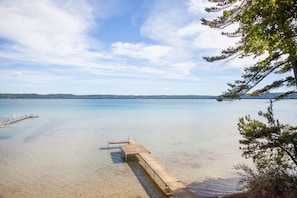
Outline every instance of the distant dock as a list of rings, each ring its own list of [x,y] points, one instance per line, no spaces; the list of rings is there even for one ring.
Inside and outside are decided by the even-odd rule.
[[[134,140],[130,140],[126,141],[108,141],[108,148],[110,144],[119,144],[122,151],[125,157],[125,160],[128,161],[128,156],[136,156],[139,160],[140,164],[160,188],[168,197],[172,197],[191,198],[195,197],[193,193],[180,181],[170,173],[168,169],[166,168],[152,156],[150,151],[145,148],[145,147]]]
[[[32,118],[36,118],[40,116],[32,114],[27,114],[25,115],[16,117],[3,120],[0,120],[0,127],[4,127],[17,122],[27,119]]]

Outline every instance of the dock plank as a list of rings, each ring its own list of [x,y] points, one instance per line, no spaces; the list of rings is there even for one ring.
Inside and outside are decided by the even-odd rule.
[[[39,116],[32,114],[27,114],[23,116],[20,116],[4,120],[0,120],[0,127],[4,127],[17,122],[27,119],[31,118],[35,118],[39,117]]]
[[[170,173],[168,169],[167,169],[154,158],[153,156],[146,153],[139,153],[139,154],[147,164],[149,164],[151,167],[159,176],[165,183],[169,183],[179,181],[179,180]]]
[[[125,140],[120,140],[122,141],[108,141],[108,144],[127,144],[131,141],[127,140],[129,141]]]
[[[122,150],[125,154],[131,155],[132,154],[136,155],[140,153],[150,153],[144,146],[133,140],[131,140],[130,139],[129,144],[126,145],[122,145],[120,146]]]
[[[165,191],[163,188],[165,194],[169,195],[173,195],[176,197],[190,198],[195,197],[191,191],[180,181],[166,168],[156,159],[152,156],[150,151],[145,148],[145,147],[134,140],[129,140],[128,143],[127,142],[128,141],[110,141],[113,142],[118,142],[119,144],[126,143],[127,143],[126,145],[120,145],[120,147],[125,156],[126,161],[128,160],[128,156],[131,155],[135,155],[139,157],[144,161],[145,165],[146,166],[150,167],[150,168],[154,173],[162,182],[166,187]],[[156,179],[151,176],[154,181]],[[167,191],[169,190],[170,192]]]
[[[180,181],[173,175],[170,172],[167,168],[166,168],[158,161],[151,155],[147,153],[139,153],[138,155],[153,169],[158,176],[167,186],[170,191],[177,197],[187,197],[189,198],[194,197],[192,192],[190,192],[188,188]]]

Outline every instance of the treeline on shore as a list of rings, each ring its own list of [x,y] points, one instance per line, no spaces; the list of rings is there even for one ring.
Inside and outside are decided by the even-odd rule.
[[[17,94],[4,93],[0,94],[0,99],[217,99],[218,97],[219,96],[201,95],[85,95],[63,94]],[[242,97],[242,99],[272,99],[282,94],[280,93],[269,93],[265,94],[261,94],[260,96],[251,96],[247,95]],[[286,97],[286,99],[297,99],[297,94],[291,94],[290,96]]]

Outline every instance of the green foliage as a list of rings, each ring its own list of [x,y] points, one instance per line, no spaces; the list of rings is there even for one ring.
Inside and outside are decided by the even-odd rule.
[[[244,95],[248,93],[254,96],[269,92],[271,90],[282,87],[287,87],[289,91],[279,96],[275,99],[280,99],[291,94],[296,93],[297,80],[297,0],[208,0],[216,4],[214,7],[206,8],[206,12],[215,12],[222,11],[222,15],[213,20],[201,19],[203,24],[213,28],[222,29],[232,24],[238,24],[237,29],[232,32],[222,32],[223,35],[230,37],[240,37],[239,42],[235,45],[223,50],[219,56],[204,57],[205,60],[211,62],[222,60],[229,60],[236,57],[240,58],[253,57],[258,59],[258,62],[245,68],[240,80],[228,84],[230,88],[217,100],[221,101],[227,99],[239,99]],[[247,185],[248,195],[252,197],[297,197],[297,128],[289,125],[281,124],[274,118],[272,101],[266,112],[259,112],[259,115],[268,121],[265,123],[247,116],[239,119],[238,127],[239,131],[243,138],[240,142],[244,157],[253,159],[255,170],[253,170],[244,164],[237,167],[245,172],[245,176],[243,180]],[[280,76],[275,81],[260,88],[256,86],[270,75]]]
[[[259,111],[259,115],[267,120],[267,124],[257,120],[253,119],[249,116],[239,119],[238,128],[243,138],[240,142],[244,157],[253,159],[256,170],[253,170],[246,165],[242,164],[235,168],[244,170],[245,174],[242,178],[242,183],[245,183],[248,190],[248,194],[252,197],[297,197],[297,127],[293,127],[289,125],[280,124],[279,121],[274,118],[272,100],[266,112]]]
[[[239,119],[238,127],[239,131],[243,138],[240,142],[242,146],[243,155],[247,158],[252,158],[257,168],[261,170],[268,169],[273,169],[292,170],[297,171],[297,127],[293,127],[288,125],[281,124],[276,120],[274,118],[272,105],[272,101],[270,105],[267,109],[267,112],[260,111],[259,115],[267,119],[267,123],[264,123],[258,120],[253,119],[249,116]]]
[[[242,75],[242,80],[238,80],[229,85],[230,89],[222,95],[221,99],[233,99],[238,98],[247,93],[268,76],[272,74],[287,74],[286,78],[280,79],[264,87],[253,92],[252,95],[258,95],[283,86],[290,87],[297,87],[297,22],[297,0],[208,0],[211,2],[216,3],[216,7],[206,8],[206,12],[217,12],[223,10],[223,14],[219,17],[210,21],[203,18],[201,23],[212,28],[222,29],[232,24],[238,24],[238,28],[233,32],[222,32],[222,34],[231,37],[237,36],[241,38],[237,45],[222,51],[220,56],[204,57],[209,62],[236,57],[243,58],[250,56],[259,57],[265,54],[265,58],[263,58],[255,64],[245,69]]]

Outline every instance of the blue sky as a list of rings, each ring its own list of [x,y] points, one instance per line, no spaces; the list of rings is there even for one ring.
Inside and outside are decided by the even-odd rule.
[[[218,95],[227,89],[227,83],[239,79],[242,69],[250,61],[237,59],[229,63],[222,62],[210,63],[205,62],[201,57],[205,56],[218,55],[221,50],[233,44],[237,41],[221,36],[220,30],[214,30],[201,25],[201,17],[214,18],[215,14],[209,14],[204,11],[205,7],[209,6],[207,0],[77,0],[46,0],[34,1],[12,0],[1,0],[0,8],[0,93],[37,93],[41,94],[60,93],[85,94],[98,94],[169,95],[178,95],[195,94]]]

